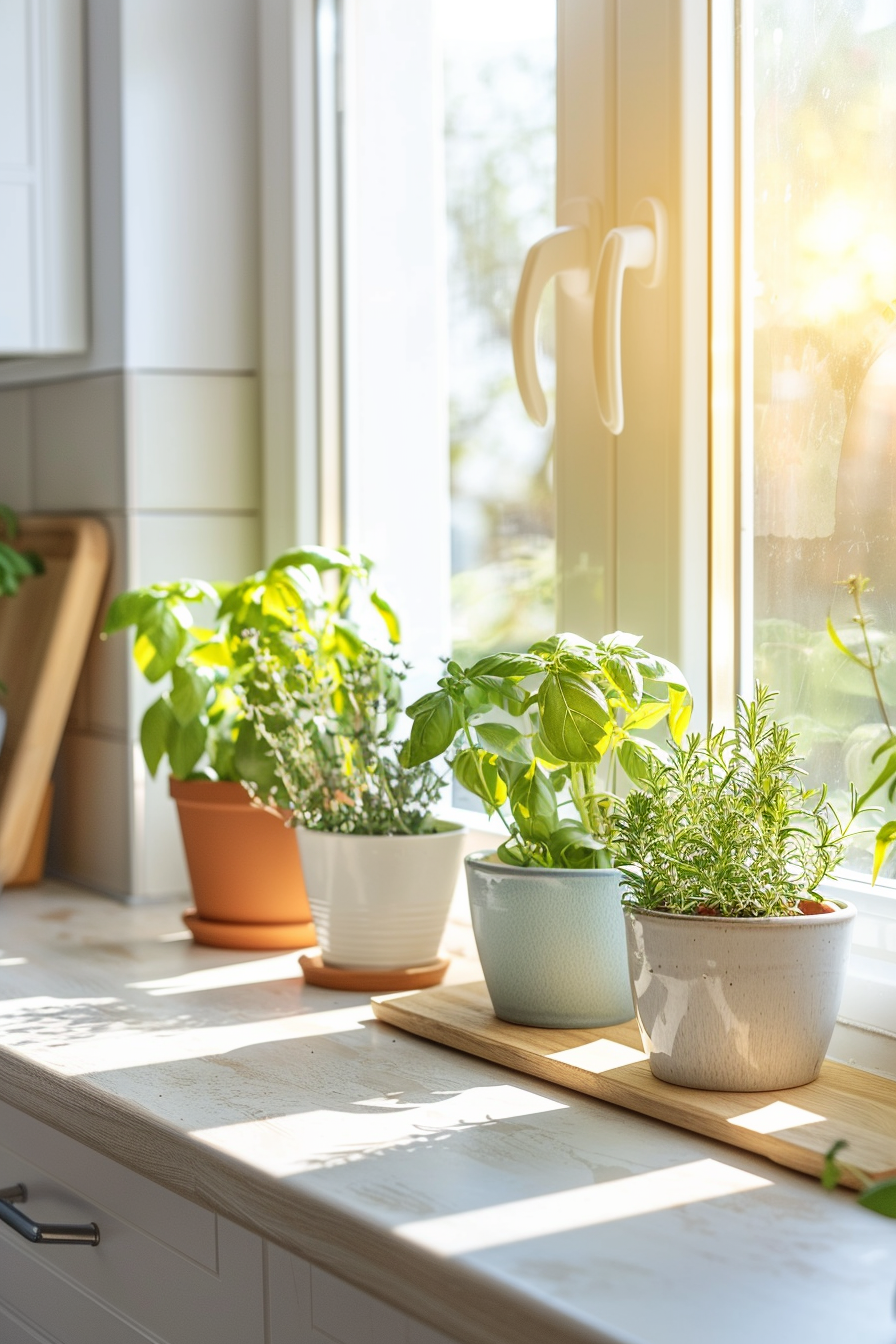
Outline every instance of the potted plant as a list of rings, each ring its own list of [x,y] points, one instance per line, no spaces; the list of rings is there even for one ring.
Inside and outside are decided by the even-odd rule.
[[[140,736],[145,763],[153,776],[167,757],[171,793],[176,802],[196,909],[184,917],[198,941],[235,947],[264,948],[312,946],[316,940],[294,838],[284,826],[286,796],[279,792],[270,754],[245,717],[235,688],[251,674],[255,654],[243,635],[249,627],[273,651],[293,657],[277,643],[277,634],[298,627],[325,649],[341,649],[347,658],[359,644],[350,613],[352,601],[362,594],[384,621],[391,637],[397,637],[397,621],[390,607],[370,582],[370,562],[342,551],[307,546],[282,554],[266,569],[234,585],[212,585],[195,579],[156,584],[121,594],[110,606],[103,635],[135,626],[133,657],[147,681],[164,689],[143,714]],[[269,797],[270,809],[253,808],[248,783]]]
[[[844,902],[823,900],[818,887],[840,859],[845,831],[821,791],[804,786],[795,736],[768,713],[773,696],[760,686],[752,703],[739,699],[734,727],[673,744],[667,760],[651,759],[619,818],[620,839],[627,858],[623,879],[630,973],[639,1026],[653,1075],[665,1081],[710,1090],[765,1091],[805,1084],[817,1076],[832,1034],[842,992],[855,908]],[[851,821],[858,807],[854,791]]]
[[[485,657],[466,669],[451,661],[437,688],[407,710],[414,723],[402,759],[412,767],[454,747],[451,764],[455,777],[503,822],[509,837],[496,850],[468,855],[466,868],[474,934],[495,1013],[506,1021],[546,1027],[602,1026],[630,1019],[632,1012],[620,894],[617,773],[638,781],[660,748],[641,734],[666,720],[676,740],[686,731],[692,702],[687,684],[678,667],[642,649],[638,637],[616,632],[595,644],[570,633],[535,643],[526,653],[499,653]]]
[[[288,653],[254,637],[256,664],[240,688],[244,711],[259,738],[271,752],[278,789],[268,796],[275,801],[282,791],[295,822],[311,908],[317,929],[323,969],[303,959],[306,977],[349,988],[383,988],[408,983],[407,974],[413,970],[417,984],[438,982],[447,964],[437,956],[457,876],[464,837],[463,828],[435,820],[431,810],[443,790],[443,780],[429,764],[406,767],[399,762],[400,746],[394,739],[406,666],[393,648],[387,653],[362,640],[350,649],[326,648],[299,630],[278,639]]]

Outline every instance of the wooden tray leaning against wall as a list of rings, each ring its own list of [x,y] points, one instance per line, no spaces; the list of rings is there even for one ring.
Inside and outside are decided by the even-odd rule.
[[[0,756],[0,887],[19,875],[34,836],[93,627],[109,562],[109,545],[106,529],[93,518],[30,515],[21,517],[16,546],[37,552],[45,562],[46,574],[26,581],[15,598],[0,598],[0,678],[8,687],[4,700],[9,720]]]

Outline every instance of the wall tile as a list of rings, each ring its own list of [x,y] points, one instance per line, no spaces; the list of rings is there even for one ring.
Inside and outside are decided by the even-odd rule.
[[[155,779],[150,777],[137,744],[134,748],[135,762],[135,828],[133,866],[135,876],[134,893],[137,898],[150,899],[177,896],[182,897],[185,906],[193,904],[175,803],[169,796],[167,768],[161,767]]]
[[[187,577],[203,578],[209,581],[235,581],[254,571],[261,563],[260,523],[257,516],[197,514],[140,514],[134,518],[134,567],[129,580],[130,586],[135,586]]]
[[[29,443],[29,391],[21,388],[0,391],[0,501],[9,505],[19,511],[29,511],[32,507],[31,467]]]
[[[40,385],[32,388],[32,449],[34,456],[34,508],[65,511],[82,509],[92,512],[124,508],[124,436],[123,377],[119,373]]]
[[[151,374],[139,373],[130,375],[127,386],[128,443],[132,474],[131,505],[138,509],[257,509],[260,504],[260,459],[257,379],[249,376],[229,375]]]
[[[250,370],[256,368],[257,288],[257,4],[248,0],[131,0],[122,9],[123,184],[125,231],[126,345],[128,366],[141,369]]]
[[[53,872],[117,896],[127,896],[131,890],[130,848],[129,841],[130,752],[126,741],[69,731],[63,739],[55,772],[56,791],[47,867]]]

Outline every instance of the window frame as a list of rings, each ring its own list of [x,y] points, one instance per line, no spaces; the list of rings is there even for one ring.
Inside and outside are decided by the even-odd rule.
[[[666,60],[675,131],[666,144],[666,158],[621,172],[618,136],[610,186],[604,191],[605,229],[624,221],[631,204],[664,170],[671,193],[673,260],[661,331],[685,350],[665,412],[674,419],[675,497],[661,502],[677,604],[688,587],[696,593],[688,611],[677,610],[676,640],[686,647],[697,699],[716,723],[730,721],[737,692],[750,689],[751,642],[744,637],[750,606],[751,512],[750,342],[744,338],[749,310],[751,101],[750,44],[741,39],[752,23],[752,0],[727,5],[676,0],[602,0],[607,44],[627,92],[627,116],[649,137],[642,114],[651,78],[650,59]],[[320,104],[327,89],[339,112],[339,49],[321,52],[319,15],[324,6],[339,19],[342,0],[270,0],[262,9],[263,387],[267,549],[280,549],[298,537],[342,541],[345,528],[333,498],[344,500],[342,477],[346,459],[342,435],[326,427],[319,341],[325,331],[328,358],[341,361],[344,351],[331,323],[343,313],[337,286],[319,284],[322,217],[322,125],[333,112]],[[824,887],[833,898],[852,900],[860,913],[835,1052],[870,1068],[896,1071],[896,893],[843,873]],[[643,533],[625,514],[635,495],[619,488],[639,425],[637,414],[617,444],[597,439],[619,512],[611,521],[616,547],[616,572],[600,622],[610,629],[638,606],[619,591],[618,569],[643,563]],[[657,391],[650,377],[626,367],[626,396],[631,405]],[[657,314],[634,297],[626,309],[630,346],[639,339],[638,322],[655,323]],[[488,843],[497,830],[480,815],[451,811],[472,826],[471,842]],[[561,34],[568,23],[595,0],[559,0]],[[645,64],[633,68],[636,33]],[[558,162],[558,196],[570,193]],[[330,82],[321,74],[321,55],[332,63]]]

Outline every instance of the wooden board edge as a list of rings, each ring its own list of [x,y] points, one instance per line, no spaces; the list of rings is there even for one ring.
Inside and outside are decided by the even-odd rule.
[[[26,541],[30,533],[49,530],[72,536],[72,547],[55,621],[0,802],[0,887],[21,869],[31,844],[93,630],[111,558],[108,531],[100,520],[87,516],[30,514],[21,516],[19,536]],[[89,622],[83,618],[89,610]]]
[[[748,1152],[810,1177],[820,1178],[824,1165],[824,1155],[769,1135],[763,1135],[742,1127],[729,1126],[726,1119],[698,1115],[687,1109],[685,1098],[675,1099],[680,1090],[669,1084],[658,1084],[665,1090],[655,1098],[640,1096],[638,1104],[605,1074],[591,1074],[576,1070],[581,1086],[574,1088],[558,1079],[547,1058],[529,1054],[502,1043],[487,1042],[468,1028],[442,1025],[437,1020],[411,1011],[407,1001],[415,996],[411,993],[372,1001],[373,1013],[382,1021],[433,1042],[453,1048],[550,1084],[722,1143],[729,1147]],[[840,1185],[857,1190],[861,1188],[860,1181],[849,1172],[843,1172]],[[889,1173],[874,1173],[873,1179],[884,1179]]]

